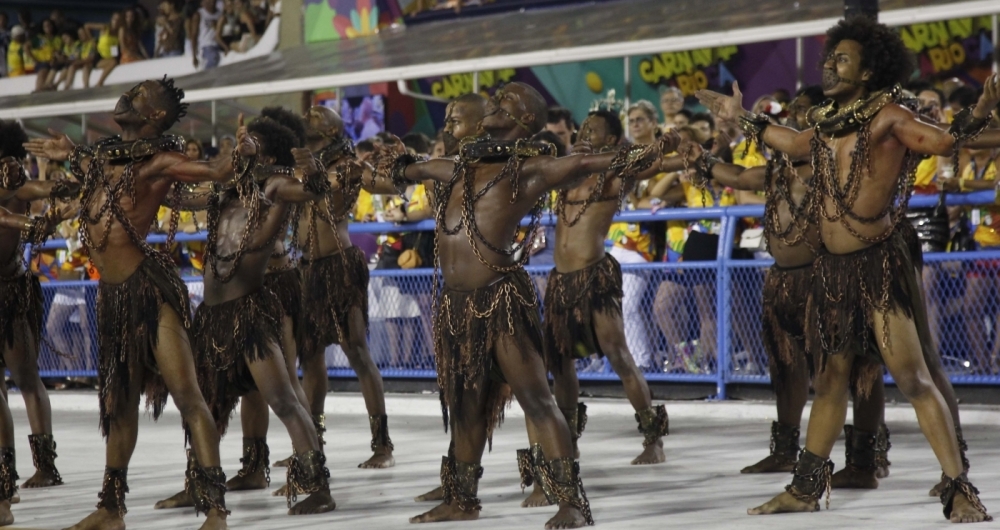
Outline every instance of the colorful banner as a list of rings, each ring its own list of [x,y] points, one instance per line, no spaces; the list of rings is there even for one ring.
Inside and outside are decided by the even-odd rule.
[[[917,55],[920,78],[937,81],[953,77],[959,77],[966,81],[973,81],[981,85],[991,72],[994,47],[992,40],[992,17],[985,16],[911,25],[899,28],[900,34],[907,47]]]
[[[402,14],[396,0],[304,0],[305,14],[305,38],[307,43],[354,38],[373,34],[394,24],[402,24]]]

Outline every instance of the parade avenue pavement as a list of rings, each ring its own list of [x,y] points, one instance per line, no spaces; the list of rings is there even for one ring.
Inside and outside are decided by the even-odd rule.
[[[744,512],[781,491],[791,478],[788,474],[740,475],[739,470],[767,455],[774,404],[765,402],[667,402],[671,434],[664,439],[667,462],[656,466],[630,466],[628,462],[640,452],[642,439],[627,401],[611,399],[587,400],[591,415],[580,443],[582,476],[599,529],[824,529],[861,528],[900,529],[947,528],[939,500],[926,495],[941,473],[908,404],[889,404],[886,415],[891,432],[891,474],[875,491],[833,491],[830,509],[819,513],[749,517]],[[230,529],[416,529],[407,519],[433,507],[432,503],[415,503],[412,498],[438,485],[441,457],[447,450],[450,435],[444,434],[437,395],[391,394],[386,399],[390,433],[396,448],[396,467],[386,470],[361,470],[356,466],[369,456],[370,429],[360,394],[340,393],[327,396],[327,448],[333,495],[338,506],[335,512],[316,516],[288,517],[285,499],[270,494],[285,481],[285,468],[272,468],[270,490],[227,493]],[[20,489],[21,503],[13,506],[14,529],[57,529],[70,526],[94,509],[104,470],[104,442],[98,430],[98,405],[96,392],[51,392],[58,467],[66,485],[49,489]],[[158,423],[142,415],[138,443],[129,471],[127,528],[147,530],[197,529],[204,520],[191,509],[153,510],[154,503],[182,489],[185,458],[179,412],[170,405]],[[483,506],[479,522],[430,524],[426,529],[542,529],[554,508],[524,509],[514,451],[527,446],[523,415],[515,403],[495,436],[492,452],[485,454],[479,493]],[[1000,513],[1000,408],[987,406],[963,406],[964,434],[970,446],[971,480],[981,489],[983,503],[995,514]],[[33,472],[27,437],[29,430],[20,393],[9,393],[15,425],[18,472],[23,483]],[[242,443],[239,415],[234,417],[221,447],[222,465],[230,479],[239,469]],[[282,425],[272,413],[269,440],[272,462],[290,455],[292,445]],[[832,454],[838,470],[844,463],[842,438]]]

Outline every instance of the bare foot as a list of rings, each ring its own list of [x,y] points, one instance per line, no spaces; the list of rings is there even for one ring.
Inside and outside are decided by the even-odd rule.
[[[987,521],[992,521],[991,517],[975,508],[963,494],[957,492],[953,499],[950,520],[953,523],[975,523]]]
[[[786,457],[770,455],[755,464],[746,467],[741,470],[741,474],[774,473],[791,473],[794,469],[796,462],[794,459],[789,459]]]
[[[393,467],[395,462],[391,451],[386,451],[380,448],[376,450],[375,454],[366,461],[358,465],[359,468],[366,469],[383,469]]]
[[[116,514],[102,508],[99,508],[77,524],[65,530],[125,530],[125,525],[124,520]]]
[[[260,471],[255,473],[244,476],[236,475],[225,484],[228,491],[242,491],[267,489],[268,483],[265,473]]]
[[[336,504],[329,490],[314,493],[302,501],[293,506],[289,511],[289,515],[304,515],[325,513],[335,510]]]
[[[442,501],[444,497],[443,488],[440,486],[432,490],[419,496],[415,497],[415,502]]]
[[[198,530],[227,530],[228,528],[225,516],[218,511],[213,509],[209,513],[205,522]]]
[[[170,509],[188,507],[193,507],[194,503],[186,491],[182,491],[166,499],[159,501],[154,505],[154,509]]]
[[[287,497],[287,491],[288,485],[286,484],[273,491],[272,495],[278,497]],[[301,495],[305,493],[301,490],[296,492],[297,495]]]
[[[11,503],[8,501],[0,501],[0,526],[7,526],[13,524],[14,520],[14,517],[11,511]]]
[[[272,467],[288,467],[291,457],[288,457],[288,458],[280,460],[277,461],[272,464]]]
[[[23,483],[21,487],[26,488],[41,488],[62,485],[62,480],[60,479],[57,481],[55,476],[37,470],[33,476]]]
[[[812,512],[819,511],[819,504],[817,501],[807,502],[800,501],[787,492],[783,492],[761,506],[747,510],[748,515],[762,515],[783,513],[806,512]]]
[[[409,519],[410,523],[424,523],[446,521],[462,521],[475,520],[479,518],[479,510],[469,512],[462,510],[455,504],[446,504],[442,503],[429,511]]]
[[[876,478],[881,479],[887,478],[890,474],[890,470],[889,466],[879,466],[876,471],[875,476]]]
[[[544,507],[550,505],[550,504],[540,485],[536,482],[531,493],[521,504],[522,508]]]
[[[19,494],[15,493],[10,500],[11,505],[20,503],[20,498]]]
[[[876,477],[876,471],[866,471],[853,466],[847,466],[832,475],[831,485],[833,489],[877,489],[879,485],[879,481]]]
[[[631,461],[631,465],[646,465],[662,463],[665,461],[665,455],[663,448],[662,440],[657,440],[656,443],[645,447],[641,454]]]
[[[949,479],[943,472],[941,478],[941,479],[929,492],[929,496],[939,498],[947,484]]]
[[[557,514],[546,523],[545,530],[558,529],[564,529],[579,528],[586,525],[586,520],[580,510],[572,506],[566,505],[561,505]]]

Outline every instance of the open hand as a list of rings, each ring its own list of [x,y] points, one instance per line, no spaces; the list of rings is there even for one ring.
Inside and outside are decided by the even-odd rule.
[[[733,82],[733,96],[726,96],[722,94],[707,90],[700,90],[695,94],[701,103],[707,107],[718,120],[735,120],[746,113],[742,106],[742,94],[739,89],[738,82]]]
[[[245,125],[244,124],[244,113],[238,114],[237,147],[241,156],[252,156],[257,154],[257,143],[248,133]]]
[[[988,118],[1000,101],[1000,74],[993,73],[986,81],[983,86],[983,92],[973,114],[979,119]]]
[[[61,162],[67,161],[71,156],[75,146],[68,136],[52,129],[47,129],[51,136],[48,138],[36,138],[30,140],[23,145],[29,152],[37,157],[46,158]]]

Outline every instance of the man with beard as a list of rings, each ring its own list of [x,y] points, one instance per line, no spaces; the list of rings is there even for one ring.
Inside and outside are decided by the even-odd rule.
[[[98,509],[71,530],[124,529],[127,468],[137,439],[139,398],[144,390],[155,419],[160,416],[169,393],[191,431],[191,441],[197,462],[187,473],[187,485],[198,511],[208,513],[202,530],[226,528],[225,475],[219,464],[219,434],[198,385],[195,364],[187,336],[191,316],[186,288],[169,257],[149,246],[145,238],[161,204],[173,188],[179,196],[181,188],[175,184],[224,180],[233,174],[230,158],[214,164],[190,161],[183,153],[183,139],[163,134],[187,112],[182,92],[168,78],[140,83],[121,96],[113,115],[124,134],[102,140],[93,146],[75,146],[66,136],[28,141],[26,148],[35,155],[60,161],[71,160],[72,173],[83,185],[80,220],[81,239],[101,277],[98,293],[99,388],[101,432],[107,437],[106,468]],[[241,128],[239,148],[244,156],[255,155],[255,145]]]
[[[527,141],[543,128],[548,107],[535,89],[522,83],[510,83],[497,92],[481,125],[487,135],[462,144],[458,161],[439,160],[417,163],[410,154],[379,160],[378,172],[402,189],[407,183],[434,179],[438,184],[436,225],[437,261],[443,273],[443,291],[436,301],[434,331],[438,381],[453,419],[455,455],[443,457],[442,476],[444,499],[441,505],[410,520],[414,523],[477,519],[481,508],[477,496],[481,456],[510,399],[501,383],[507,382],[540,439],[546,461],[538,463],[543,484],[560,511],[546,524],[546,528],[573,528],[593,523],[574,456],[570,431],[548,387],[542,352],[543,346],[535,290],[522,266],[541,211],[540,199],[557,187],[570,186],[585,176],[608,170],[613,163],[623,172],[641,171],[657,163],[659,148],[628,146],[612,154],[570,156],[558,159],[545,155],[552,147]],[[521,220],[530,213],[533,220],[524,239],[516,240]]]
[[[319,200],[301,206],[293,221],[293,243],[301,252],[302,297],[297,339],[303,375],[303,386],[317,430],[321,437],[325,429],[324,407],[328,386],[328,378],[325,351],[330,344],[340,344],[358,378],[368,412],[372,438],[371,447],[373,456],[358,466],[362,468],[386,468],[394,466],[393,445],[389,437],[382,379],[367,347],[368,287],[369,273],[364,253],[350,242],[347,228],[350,214],[357,200],[360,181],[355,181],[329,191]],[[326,168],[336,174],[335,165],[354,162],[354,145],[345,133],[342,120],[336,112],[324,106],[312,106],[304,117],[306,128],[306,148]]]
[[[940,391],[933,385],[916,320],[922,300],[907,236],[900,227],[919,154],[951,155],[957,146],[980,135],[1000,97],[1000,81],[992,75],[977,106],[957,116],[949,131],[919,121],[913,113],[899,104],[901,92],[897,84],[907,79],[913,67],[908,51],[895,31],[864,17],[843,20],[827,32],[822,89],[831,102],[810,112],[815,128],[802,132],[770,124],[764,117],[745,113],[737,86],[733,98],[703,91],[697,95],[721,119],[738,120],[749,140],[763,143],[795,159],[809,157],[815,172],[812,182],[814,196],[813,221],[818,223],[822,247],[814,260],[811,302],[806,324],[807,346],[820,356],[815,383],[816,393],[805,446],[786,491],[764,505],[748,510],[749,515],[819,510],[819,500],[829,489],[833,464],[828,458],[844,421],[851,380],[865,393],[886,367],[915,410],[920,424],[949,480],[941,495],[945,516],[953,522],[977,522],[990,520],[965,472],[954,422]],[[704,175],[712,170],[712,161],[706,161],[699,170]]]

